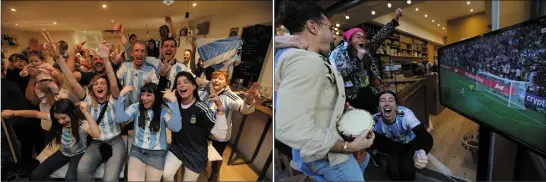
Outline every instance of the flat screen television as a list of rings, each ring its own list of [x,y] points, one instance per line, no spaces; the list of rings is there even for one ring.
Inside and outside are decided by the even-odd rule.
[[[491,32],[442,47],[438,50],[440,97],[441,104],[470,119],[482,126],[486,126],[493,131],[525,146],[540,155],[546,156],[546,20],[545,16]]]

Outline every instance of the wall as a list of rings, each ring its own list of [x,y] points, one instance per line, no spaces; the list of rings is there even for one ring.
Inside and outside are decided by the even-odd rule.
[[[436,47],[433,44],[429,43],[427,45],[427,51],[428,55],[427,60],[428,61],[433,64],[435,64],[435,58],[434,60],[435,54],[436,52],[434,48]]]
[[[502,28],[516,24],[526,21],[530,19],[531,2],[529,1],[506,1],[502,0],[504,1],[500,1],[500,11],[499,28]]]
[[[38,42],[41,43],[46,42],[40,32],[34,32],[22,31],[14,29],[8,28],[2,28],[2,34],[7,34],[13,37],[17,38],[18,46],[7,46],[7,42],[2,41],[5,43],[2,47],[7,58],[8,56],[14,53],[21,53],[23,49],[28,48],[28,43],[30,38],[37,38]],[[57,42],[60,40],[63,40],[67,42],[70,50],[74,45],[73,38],[72,36],[73,32],[69,31],[64,31],[62,32],[50,32],[52,39]]]
[[[446,45],[463,40],[464,39],[472,37],[483,34],[489,31],[489,29],[487,26],[486,14],[485,11],[474,14],[458,18],[447,20],[447,40]]]
[[[401,30],[402,31],[419,37],[435,43],[438,44],[444,45],[444,41],[442,36],[435,33],[420,26],[413,20],[405,18],[401,18],[399,21],[400,26],[397,27],[397,30]],[[385,24],[389,22],[395,17],[395,13],[391,13],[374,19],[374,21],[379,22],[377,23]]]

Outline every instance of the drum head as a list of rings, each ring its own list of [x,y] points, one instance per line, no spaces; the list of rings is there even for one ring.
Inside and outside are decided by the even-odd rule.
[[[337,126],[338,130],[342,135],[346,135],[346,137],[355,137],[361,134],[366,130],[372,130],[374,125],[373,116],[368,112],[364,110],[357,109],[353,109],[344,113],[342,117],[338,122]]]

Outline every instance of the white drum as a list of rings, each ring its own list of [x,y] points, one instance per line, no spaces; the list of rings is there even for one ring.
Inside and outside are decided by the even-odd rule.
[[[360,135],[366,130],[372,130],[374,126],[374,122],[373,117],[370,113],[364,110],[357,109],[353,109],[344,113],[340,120],[337,123],[337,128],[340,134],[344,140],[349,142],[353,141],[356,137]]]

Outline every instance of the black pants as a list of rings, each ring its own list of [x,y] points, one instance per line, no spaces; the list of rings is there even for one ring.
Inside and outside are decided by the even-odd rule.
[[[358,95],[357,98],[353,99],[347,99],[347,100],[351,106],[358,109],[362,109],[374,114],[378,112],[378,98],[373,92],[371,86],[366,86],[368,87],[363,87],[359,89]]]
[[[376,133],[376,136],[372,148],[377,148],[382,152],[388,154],[387,167],[387,173],[391,180],[396,181],[413,181],[415,177],[416,168],[414,165],[414,161],[413,157],[415,152],[413,148],[411,147],[412,143],[404,144],[397,142],[395,142],[383,136]]]
[[[22,167],[30,173],[39,163],[36,159],[33,158],[33,151],[40,153],[44,149],[45,145],[45,139],[42,128],[41,128],[39,119],[29,118],[14,117],[9,119],[10,122],[13,126],[14,131],[20,143],[21,147],[21,156],[20,156]]]
[[[228,144],[228,142],[221,142],[213,140],[212,143],[212,145],[217,151],[220,155],[221,156],[223,156],[224,151]],[[219,175],[220,174],[214,174],[215,171],[218,171],[219,173],[219,167],[220,169],[221,165],[220,163],[212,163],[211,169],[212,167],[212,172],[211,177]]]
[[[35,181],[51,181],[50,175],[57,170],[62,167],[66,164],[69,163],[68,169],[65,177],[65,181],[77,181],[77,167],[80,160],[84,153],[79,154],[71,157],[66,156],[59,151],[57,151],[52,155],[45,160],[32,172],[30,180]]]

